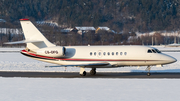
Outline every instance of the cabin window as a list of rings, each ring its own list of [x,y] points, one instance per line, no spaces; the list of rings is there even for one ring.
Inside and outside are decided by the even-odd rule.
[[[124,52],[124,55],[127,55],[127,52]]]
[[[109,51],[107,54],[110,55]]]
[[[152,48],[153,53],[155,53],[157,52],[153,49]]]
[[[112,52],[112,55],[114,55],[114,52]]]
[[[120,52],[120,56],[121,55],[124,53]]]
[[[96,52],[94,52],[95,57],[96,56]]]
[[[118,55],[118,52],[116,52],[116,55]]]
[[[101,52],[99,52],[99,56],[101,56]]]
[[[147,52],[149,53],[153,53],[152,52],[149,48]]]
[[[103,55],[106,55],[106,52],[104,52]]]
[[[90,52],[91,57],[92,56],[92,52]]]

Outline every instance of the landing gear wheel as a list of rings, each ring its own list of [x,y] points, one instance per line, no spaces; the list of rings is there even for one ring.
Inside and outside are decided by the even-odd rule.
[[[86,71],[84,71],[83,74],[79,74],[82,76],[86,76]]]
[[[91,75],[95,75],[96,73],[96,69],[93,68],[90,72]]]
[[[147,73],[147,76],[150,76],[151,74],[152,73]]]

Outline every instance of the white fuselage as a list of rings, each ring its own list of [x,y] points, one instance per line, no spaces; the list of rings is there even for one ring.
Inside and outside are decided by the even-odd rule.
[[[154,52],[148,53],[148,50],[155,50],[155,48],[144,46],[66,46],[65,48],[66,50],[65,55],[64,57],[60,57],[58,58],[42,56],[35,53],[31,53],[27,51],[22,51],[22,53],[30,55],[32,58],[42,61],[53,63],[61,65],[70,65],[83,64],[102,63],[108,63],[111,65],[105,66],[100,66],[99,68],[110,67],[130,66],[145,66],[158,65],[162,65],[172,63],[176,61],[176,59],[172,57],[162,53]],[[53,55],[57,53],[52,52],[54,53],[49,53],[49,55]],[[56,47],[52,50],[56,51]],[[97,69],[99,67],[97,65],[96,67]]]

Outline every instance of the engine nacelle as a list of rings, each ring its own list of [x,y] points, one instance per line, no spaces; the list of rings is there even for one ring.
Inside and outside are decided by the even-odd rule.
[[[50,47],[44,48],[37,50],[37,54],[39,55],[51,57],[57,57],[55,58],[60,57],[64,57],[65,55],[65,51],[66,51],[65,47],[57,46],[55,47]]]

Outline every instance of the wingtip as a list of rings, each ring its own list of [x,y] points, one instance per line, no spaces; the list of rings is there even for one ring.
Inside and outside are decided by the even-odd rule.
[[[19,20],[21,21],[29,21],[29,19],[25,18],[21,19]]]

